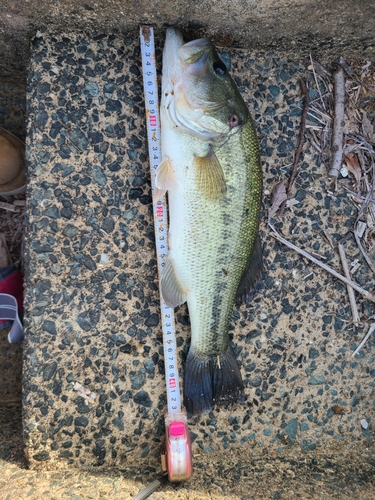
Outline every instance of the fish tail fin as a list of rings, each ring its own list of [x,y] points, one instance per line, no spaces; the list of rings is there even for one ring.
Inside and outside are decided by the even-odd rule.
[[[243,384],[239,368],[233,352],[231,348],[217,356],[202,357],[196,354],[190,350],[186,361],[184,381],[184,404],[188,412],[194,415],[202,413],[211,410],[214,404],[222,405],[244,400],[243,389]]]
[[[214,400],[215,404],[220,405],[232,404],[236,402],[242,402],[246,399],[243,393],[244,387],[239,367],[233,351],[230,346],[227,351],[223,352],[216,361],[215,368],[213,374]]]

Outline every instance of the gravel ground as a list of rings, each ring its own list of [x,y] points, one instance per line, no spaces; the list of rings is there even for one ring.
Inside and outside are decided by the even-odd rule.
[[[26,329],[24,377],[24,424],[26,451],[33,472],[20,468],[20,446],[4,445],[4,488],[11,488],[15,480],[29,498],[39,498],[42,483],[52,498],[131,498],[141,486],[134,478],[146,483],[158,474],[165,405],[161,335],[159,325],[155,261],[138,41],[117,36],[43,35],[34,41],[28,84],[28,125],[29,176],[26,247]],[[374,342],[371,338],[355,360],[351,354],[363,336],[374,313],[372,305],[359,299],[362,327],[352,328],[345,287],[274,240],[268,232],[264,209],[261,228],[266,272],[263,289],[249,306],[241,306],[234,311],[231,332],[246,386],[247,402],[236,407],[214,409],[210,414],[191,419],[195,473],[189,485],[169,486],[150,498],[353,498],[373,498]],[[223,60],[230,65],[257,124],[261,147],[265,186],[265,210],[271,201],[267,194],[279,180],[288,177],[298,136],[301,107],[298,79],[306,75],[306,62],[291,61],[280,54],[252,53],[224,48]],[[323,228],[335,242],[348,232],[356,216],[342,188],[330,196],[325,163],[311,146],[307,138],[293,195],[299,204],[286,211],[284,218],[274,218],[276,228],[299,245],[323,255],[329,265],[340,269],[337,250],[331,248],[322,235]],[[185,307],[177,310],[177,336],[182,367],[188,349],[189,325]],[[355,247],[348,246],[349,259],[359,258],[362,264],[355,277],[362,286],[370,288],[373,280]],[[88,405],[75,384],[88,388],[95,396]],[[63,471],[69,465],[81,468],[81,472]],[[366,418],[367,430],[359,423]],[[99,472],[87,472],[94,466]]]

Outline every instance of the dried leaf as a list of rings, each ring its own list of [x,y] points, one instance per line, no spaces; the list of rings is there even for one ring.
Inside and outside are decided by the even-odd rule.
[[[363,116],[362,117],[362,128],[364,136],[366,140],[374,144],[375,140],[374,127],[368,118],[366,112],[362,111]]]
[[[348,171],[353,174],[354,177],[358,185],[360,183],[362,176],[362,172],[358,159],[357,155],[350,153],[349,153],[345,156],[345,160]]]
[[[286,190],[285,186],[283,182],[279,182],[273,189],[272,194],[272,205],[269,210],[268,219],[270,220],[280,207],[287,199]]]
[[[352,193],[348,193],[347,195],[353,202],[357,204],[362,205],[363,201],[360,197],[355,195]]]
[[[339,406],[340,405],[335,405],[331,407],[331,409],[335,415],[343,415],[345,412],[344,408]]]

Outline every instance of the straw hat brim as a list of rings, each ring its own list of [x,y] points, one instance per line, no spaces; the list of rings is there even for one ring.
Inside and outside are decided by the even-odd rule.
[[[25,191],[26,187],[26,179],[25,156],[25,147],[22,141],[12,134],[1,127],[0,128],[0,136],[4,137],[15,149],[18,153],[20,162],[18,171],[16,175],[9,182],[5,183],[0,183],[0,195],[5,195],[16,194]]]

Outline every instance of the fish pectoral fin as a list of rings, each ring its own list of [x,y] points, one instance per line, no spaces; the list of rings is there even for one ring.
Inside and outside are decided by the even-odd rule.
[[[199,191],[209,199],[213,201],[223,199],[226,193],[227,188],[222,168],[220,163],[214,151],[211,148],[209,152],[205,157],[195,156],[194,159],[194,164],[196,176],[196,184]]]
[[[236,303],[244,303],[248,301],[256,290],[256,287],[261,277],[263,267],[262,258],[262,249],[259,235],[258,233],[255,243],[253,252],[250,260],[249,265],[241,281],[236,294]]]
[[[166,191],[177,188],[178,184],[175,177],[175,174],[172,163],[170,159],[167,158],[162,160],[156,170],[155,179],[156,192],[154,198],[154,202],[163,197]]]
[[[186,293],[182,288],[176,276],[174,268],[171,260],[168,256],[161,278],[161,293],[164,300],[167,306],[172,307],[176,307],[186,301]]]

